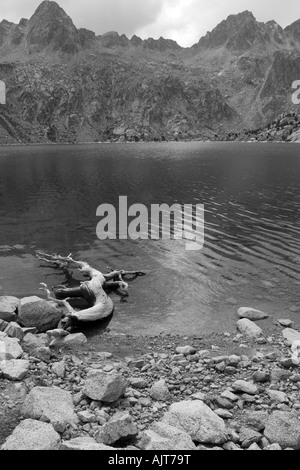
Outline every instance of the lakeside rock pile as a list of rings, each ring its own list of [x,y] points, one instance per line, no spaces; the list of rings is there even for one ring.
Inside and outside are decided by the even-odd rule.
[[[19,423],[8,437],[0,431],[2,450],[25,449],[102,450],[117,449],[140,450],[262,450],[300,449],[300,374],[297,350],[291,348],[300,338],[300,332],[291,328],[291,322],[287,319],[276,321],[276,327],[282,329],[267,337],[262,329],[246,316],[266,318],[267,314],[249,309],[239,309],[237,327],[243,333],[220,335],[214,338],[216,342],[201,350],[196,342],[179,343],[168,339],[168,347],[156,348],[150,338],[145,339],[145,348],[152,348],[146,354],[130,357],[118,357],[117,352],[91,352],[88,348],[78,349],[78,341],[61,350],[51,347],[53,337],[44,333],[32,333],[33,329],[22,328],[23,336],[13,321],[0,334],[0,388],[11,386],[22,387],[23,392],[18,404],[20,410]],[[247,328],[243,329],[240,322],[247,320]],[[235,351],[229,351],[228,343]]]

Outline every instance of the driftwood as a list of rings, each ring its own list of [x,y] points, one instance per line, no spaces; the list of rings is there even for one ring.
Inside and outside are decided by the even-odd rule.
[[[91,322],[103,319],[108,317],[114,312],[114,306],[113,302],[106,292],[106,290],[117,289],[122,296],[128,296],[128,284],[124,279],[129,280],[133,280],[140,276],[146,275],[141,271],[133,271],[115,270],[108,268],[111,272],[104,274],[98,270],[93,268],[86,262],[73,260],[72,253],[66,257],[39,252],[37,256],[38,259],[56,268],[61,269],[66,273],[74,268],[79,270],[84,276],[90,279],[83,282],[78,287],[68,288],[64,286],[59,286],[53,290],[55,296],[52,295],[47,285],[43,283],[40,284],[40,289],[45,291],[48,299],[55,302],[59,305],[65,307],[67,311],[66,317],[61,325],[65,328],[69,327],[74,321],[87,322]],[[70,305],[69,300],[76,298],[84,298],[91,307],[83,310],[77,311]]]

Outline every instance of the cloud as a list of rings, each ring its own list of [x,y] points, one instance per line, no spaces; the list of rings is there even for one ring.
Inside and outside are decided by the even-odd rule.
[[[161,36],[173,39],[183,46],[189,46],[198,41],[200,37],[213,28],[230,14],[235,14],[245,10],[251,10],[258,21],[266,21],[273,19],[284,27],[300,18],[300,9],[299,0],[285,0],[284,3],[280,0],[179,0],[58,0],[59,4],[73,20],[77,27],[84,27],[100,34],[113,30],[130,36],[137,34],[144,38],[151,37],[157,38]],[[30,17],[41,2],[41,0],[1,0],[1,17],[18,23],[22,17]]]
[[[159,15],[164,3],[164,0],[91,0],[58,0],[57,2],[66,12],[70,16],[77,27],[84,27],[93,31],[97,34],[102,34],[112,30],[132,36],[137,29],[155,23],[156,19]],[[1,19],[6,19],[18,23],[21,17],[30,18],[42,0],[1,0]]]
[[[283,27],[284,27],[300,18],[300,9],[299,0],[285,0],[284,6],[281,1],[275,0],[231,0],[227,1],[221,0],[163,0],[163,7],[160,14],[153,24],[139,28],[138,33],[144,38],[151,36],[157,38],[161,35],[176,40],[180,44],[184,46],[189,46],[197,42],[207,31],[211,31],[214,27],[231,14],[236,14],[242,11],[247,10],[252,11],[257,20],[264,22],[274,19]]]

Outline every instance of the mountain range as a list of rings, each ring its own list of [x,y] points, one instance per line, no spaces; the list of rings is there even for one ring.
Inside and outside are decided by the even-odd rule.
[[[248,11],[229,16],[190,48],[182,48],[175,41],[163,38],[143,40],[135,35],[130,39],[114,31],[98,36],[92,31],[77,28],[64,10],[55,1],[43,1],[30,19],[22,18],[18,25],[3,19],[0,23],[0,79],[6,83],[6,105],[0,105],[0,143],[32,142],[82,142],[177,139],[209,139],[266,125],[281,113],[298,110],[299,106],[292,104],[292,83],[300,78],[300,19],[284,29],[274,21],[260,22]]]

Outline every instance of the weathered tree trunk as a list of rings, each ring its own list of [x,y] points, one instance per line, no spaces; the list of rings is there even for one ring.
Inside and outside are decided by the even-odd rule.
[[[68,288],[61,285],[55,292],[55,297],[52,296],[46,284],[41,284],[41,290],[46,291],[48,299],[54,301],[59,305],[63,305],[68,310],[67,319],[75,320],[85,322],[91,322],[106,318],[112,314],[114,309],[114,305],[110,297],[106,294],[105,289],[117,289],[123,296],[128,295],[127,289],[128,285],[123,279],[129,276],[131,280],[146,274],[140,271],[111,270],[108,274],[104,274],[93,268],[86,262],[74,260],[71,256],[63,257],[59,255],[51,255],[44,253],[37,253],[38,259],[54,266],[67,272],[74,268],[78,269],[83,275],[89,277],[89,280],[82,282],[77,288]],[[83,298],[89,303],[90,307],[84,310],[78,311],[72,308],[68,300],[72,298],[79,298]]]

